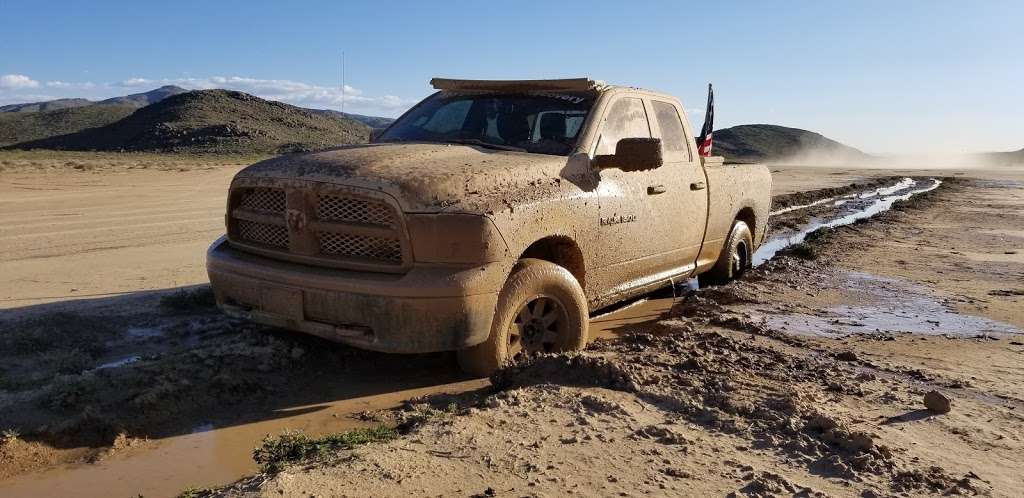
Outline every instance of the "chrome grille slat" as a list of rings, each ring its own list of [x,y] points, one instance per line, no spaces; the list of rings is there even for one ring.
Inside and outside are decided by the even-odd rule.
[[[394,238],[370,237],[346,233],[326,232],[317,232],[322,253],[332,255],[338,255],[348,257],[364,258],[386,262],[399,265],[402,261],[402,253],[400,240]]]
[[[328,194],[318,195],[317,218],[324,221],[334,221],[355,222],[386,226],[392,226],[394,222],[394,216],[392,208],[387,204],[380,202]]]
[[[239,236],[243,239],[265,245],[270,246],[288,249],[289,245],[289,234],[286,227],[255,222],[244,220],[236,220]]]

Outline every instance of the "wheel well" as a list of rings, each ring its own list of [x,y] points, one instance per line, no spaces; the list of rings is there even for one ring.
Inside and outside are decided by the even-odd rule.
[[[751,232],[751,238],[756,244],[757,238],[756,229],[757,229],[755,213],[751,207],[743,207],[737,214],[735,219],[746,223]]]
[[[582,252],[574,240],[566,236],[550,236],[539,240],[530,245],[519,258],[533,258],[548,261],[567,269],[577,280],[581,287],[585,288],[586,269]]]

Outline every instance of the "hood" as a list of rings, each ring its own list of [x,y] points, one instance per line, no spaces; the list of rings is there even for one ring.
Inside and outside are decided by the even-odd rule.
[[[557,187],[568,161],[568,157],[495,150],[474,146],[451,144],[402,143],[398,144],[375,144],[347,147],[314,153],[283,156],[258,163],[244,169],[237,174],[237,178],[267,178],[294,179],[339,184],[383,191],[395,196],[405,212],[427,212],[454,211],[484,214],[520,203],[525,189],[530,189],[535,199],[538,188],[547,185]]]

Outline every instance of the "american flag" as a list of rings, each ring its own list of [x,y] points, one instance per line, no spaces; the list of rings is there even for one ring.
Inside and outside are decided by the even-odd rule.
[[[714,99],[712,86],[709,82],[708,89],[708,96],[705,120],[701,133],[697,140],[697,143],[699,156],[708,157],[712,156],[713,137]]]

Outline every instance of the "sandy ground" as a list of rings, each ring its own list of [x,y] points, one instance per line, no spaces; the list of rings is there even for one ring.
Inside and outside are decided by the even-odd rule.
[[[429,421],[395,442],[358,449],[359,460],[254,477],[225,492],[240,494],[470,495],[492,489],[500,495],[586,495],[795,494],[804,487],[837,496],[948,491],[1014,496],[1020,474],[1023,348],[1006,333],[1023,326],[1022,191],[1023,170],[970,171],[963,175],[991,180],[956,185],[933,200],[879,221],[855,225],[815,243],[813,251],[779,259],[724,293],[704,292],[716,309],[714,315],[686,316],[685,306],[663,293],[594,320],[599,341],[585,357],[601,357],[627,371],[632,387],[602,381],[580,386],[523,369],[493,393],[485,380],[464,379],[446,355],[394,356],[367,353],[225,319],[211,309],[204,288],[203,251],[221,231],[224,191],[238,164],[233,160],[168,160],[159,168],[132,167],[129,160],[81,156],[42,166],[0,160],[0,340],[6,341],[0,376],[0,429],[13,428],[0,443],[0,495],[172,495],[189,486],[214,486],[258,470],[247,456],[262,435],[292,428],[320,434],[392,420],[402,400],[441,392],[460,393],[458,413]],[[774,167],[777,195],[846,185],[893,173],[875,170]],[[742,403],[776,405],[781,392],[798,393],[792,408],[762,420],[710,394],[732,392],[730,381],[742,387]],[[939,417],[922,412],[922,392],[935,387],[954,397],[954,412]],[[655,388],[684,393],[700,411],[680,410],[644,387],[649,376]],[[842,439],[860,430],[889,450],[864,453]],[[689,351],[709,368],[689,377],[679,351]],[[1001,333],[970,332],[993,324],[1010,327]],[[783,360],[788,370],[752,368]],[[159,302],[170,291],[183,289],[182,299]],[[834,355],[849,350],[858,360],[838,361]],[[721,358],[716,340],[735,350]],[[781,448],[796,438],[803,448]],[[791,214],[793,224],[810,212]],[[813,418],[824,410],[830,423]],[[901,330],[925,327],[915,336]],[[654,331],[657,345],[645,345]],[[952,173],[911,171],[915,175]]]
[[[191,160],[174,158],[161,168],[133,167],[122,159],[106,160],[105,156],[86,156],[64,161],[11,159],[0,175],[0,309],[16,310],[43,303],[100,297],[150,290],[165,289],[206,282],[203,251],[224,230],[224,194],[234,173],[242,167],[236,158],[198,158]],[[68,162],[89,167],[48,167],[50,162],[60,166]],[[143,157],[142,163],[157,161]]]

